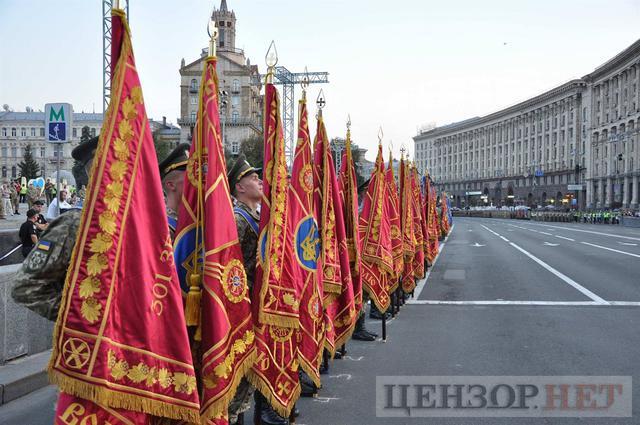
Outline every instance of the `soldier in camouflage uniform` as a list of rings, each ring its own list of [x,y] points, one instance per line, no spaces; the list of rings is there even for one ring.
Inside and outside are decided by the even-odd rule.
[[[12,297],[16,303],[21,304],[40,315],[52,321],[56,320],[61,301],[62,291],[80,223],[81,210],[73,209],[61,215],[50,223],[46,231],[41,234],[39,242],[24,261],[22,267],[15,276],[16,284],[12,291]],[[72,157],[83,165],[88,175],[98,141],[98,136],[77,146],[72,152]]]

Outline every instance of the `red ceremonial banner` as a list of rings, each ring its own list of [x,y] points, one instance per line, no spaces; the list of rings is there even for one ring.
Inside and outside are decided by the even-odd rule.
[[[324,123],[321,114],[319,114],[315,144],[314,163],[314,179],[315,191],[314,204],[319,221],[319,229],[321,244],[321,255],[323,294],[323,304],[325,308],[326,331],[325,346],[333,357],[335,350],[347,341],[352,335],[357,317],[354,302],[353,285],[351,281],[351,276],[342,201],[339,191],[334,164]]]
[[[317,223],[314,213],[313,202],[314,182],[313,178],[311,141],[309,131],[306,97],[304,95],[299,104],[298,140],[296,148],[290,185],[290,204],[288,209],[292,222],[295,226],[295,247],[298,260],[302,266],[300,279],[301,287],[300,309],[299,354],[300,365],[317,386],[321,386],[319,370],[322,360],[322,354],[324,342],[324,326],[322,300],[322,291],[318,269],[318,264],[320,245]]]
[[[411,168],[411,188],[412,192],[411,199],[413,207],[414,220],[415,252],[413,262],[413,267],[414,277],[417,279],[422,279],[425,274],[425,255],[424,250],[423,227],[421,193],[417,170],[413,165]]]
[[[124,422],[113,413],[117,408],[156,416],[198,422],[200,405],[179,287],[166,215],[158,206],[163,198],[154,145],[148,121],[124,12],[115,9],[112,13],[113,40],[111,101],[106,114],[90,175],[88,196],[83,209],[77,238],[64,286],[60,310],[54,333],[53,351],[49,367],[50,377],[66,395],[60,398],[57,411],[61,416],[70,411],[95,412],[96,416],[112,423]],[[144,416],[133,415],[138,422]]]
[[[342,159],[339,177],[339,192],[341,193],[344,210],[345,229],[347,240],[347,244],[354,295],[354,305],[357,313],[361,310],[363,301],[362,292],[361,263],[361,243],[359,235],[358,220],[358,208],[357,181],[354,163],[352,153],[350,130],[348,128],[346,137],[344,153]]]
[[[252,297],[254,325],[258,358],[248,377],[251,383],[258,389],[281,416],[288,417],[301,391],[298,376],[298,340],[300,297],[298,283],[302,281],[300,267],[293,244],[293,224],[287,210],[289,203],[288,179],[278,95],[274,84],[267,83],[265,89],[264,161],[263,182],[263,200],[261,206],[256,274]]]
[[[404,268],[403,251],[403,240],[401,230],[401,213],[397,187],[393,170],[393,160],[391,151],[390,150],[388,166],[385,171],[386,191],[385,200],[386,198],[390,225],[391,246],[394,268],[394,273],[390,278],[390,282],[389,292],[391,293],[397,289]]]
[[[400,167],[401,171],[401,219],[404,263],[403,261],[402,288],[405,293],[411,293],[414,289],[416,285],[414,274],[413,261],[416,249],[416,241],[414,229],[414,211],[412,199],[411,180],[411,175],[408,162],[401,158],[401,163]]]
[[[386,312],[390,304],[389,287],[389,280],[395,273],[392,256],[390,222],[385,199],[386,195],[386,184],[384,172],[384,163],[381,143],[378,150],[375,166],[371,176],[366,194],[364,199],[362,211],[359,219],[360,235],[362,242],[362,277],[363,287],[369,294],[372,300],[381,312]]]
[[[436,208],[437,199],[437,195],[435,187],[429,185],[429,200],[427,205],[428,207],[428,226],[429,248],[429,260],[432,264],[439,251],[439,227]]]
[[[441,196],[441,236],[446,237],[450,230],[450,226],[448,212],[448,202],[447,195],[444,191]]]
[[[253,364],[256,354],[247,279],[236,227],[221,136],[218,103],[219,86],[216,69],[216,57],[205,58],[199,93],[198,113],[184,181],[183,200],[180,207],[176,243],[182,246],[189,241],[189,255],[181,261],[181,265],[186,271],[186,282],[190,285],[187,297],[187,319],[189,325],[198,326],[194,336],[194,349],[201,382],[201,415],[204,420],[216,420],[226,415],[229,404],[241,380]]]

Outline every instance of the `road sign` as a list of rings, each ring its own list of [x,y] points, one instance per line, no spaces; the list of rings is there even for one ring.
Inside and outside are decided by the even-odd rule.
[[[538,169],[536,170],[535,171],[534,176],[536,177],[540,177],[544,176],[544,174],[543,170]]]
[[[581,184],[569,184],[567,188],[568,191],[579,191],[583,190],[583,185]]]
[[[71,103],[51,103],[49,104],[45,104],[45,122],[46,140],[51,143],[67,143],[71,141],[72,117],[73,112]]]

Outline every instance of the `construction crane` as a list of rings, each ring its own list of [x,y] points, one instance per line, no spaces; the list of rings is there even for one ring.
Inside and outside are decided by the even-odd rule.
[[[283,86],[282,94],[283,122],[285,145],[285,154],[289,163],[293,163],[293,156],[295,148],[294,114],[295,106],[295,86],[303,83],[314,84],[328,83],[328,72],[302,72],[296,73],[289,71],[285,66],[275,66],[273,76],[273,84]],[[264,81],[265,76],[261,75],[261,80]]]
[[[102,0],[102,21],[103,43],[103,115],[106,111],[111,97],[111,44],[112,38],[111,11],[113,6],[114,0]],[[126,5],[124,8],[128,21],[130,19],[129,8],[129,0],[122,0]],[[116,6],[119,6],[122,2],[115,0]]]

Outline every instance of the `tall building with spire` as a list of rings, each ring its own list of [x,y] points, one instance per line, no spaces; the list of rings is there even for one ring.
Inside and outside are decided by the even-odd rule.
[[[214,10],[210,18],[218,27],[217,52],[218,61],[217,68],[220,88],[222,135],[225,146],[233,154],[239,154],[241,141],[262,135],[262,112],[263,98],[260,92],[260,75],[257,65],[252,65],[242,49],[236,48],[236,16],[234,11],[229,9],[226,0],[222,0],[219,7]],[[183,58],[180,67],[181,84],[180,89],[180,115],[178,122],[181,128],[181,141],[190,142],[196,121],[198,102],[198,93],[204,61],[208,53],[208,48],[202,48],[200,57],[188,63]]]

